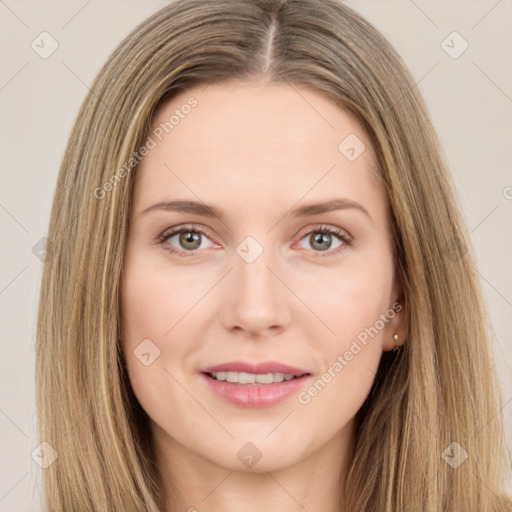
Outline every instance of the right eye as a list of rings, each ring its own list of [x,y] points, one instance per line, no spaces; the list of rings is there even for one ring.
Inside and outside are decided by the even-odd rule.
[[[158,242],[163,246],[165,250],[171,253],[175,253],[180,256],[186,257],[195,255],[197,251],[207,248],[203,243],[205,239],[209,240],[205,232],[195,227],[189,226],[173,227],[166,231],[159,237]]]

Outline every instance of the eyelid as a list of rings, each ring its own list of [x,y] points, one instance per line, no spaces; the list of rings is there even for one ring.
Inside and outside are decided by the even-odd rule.
[[[301,240],[305,236],[314,232],[321,232],[323,231],[346,238],[348,242],[352,242],[353,238],[348,231],[340,227],[334,225],[323,223],[319,223],[312,226],[313,227],[309,226],[299,231],[298,235]]]
[[[157,239],[159,241],[164,240],[168,238],[173,235],[183,231],[187,231],[187,230],[200,233],[211,238],[208,234],[206,229],[196,224],[182,224],[167,228],[163,232]]]

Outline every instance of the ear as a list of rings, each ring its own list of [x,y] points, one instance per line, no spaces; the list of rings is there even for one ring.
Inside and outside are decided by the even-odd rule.
[[[402,346],[406,340],[408,333],[406,303],[401,280],[397,275],[393,288],[386,316],[389,320],[383,332],[382,347],[383,351],[390,351],[396,346]]]

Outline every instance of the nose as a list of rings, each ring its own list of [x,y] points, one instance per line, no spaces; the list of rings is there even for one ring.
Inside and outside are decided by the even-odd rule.
[[[283,331],[289,323],[290,319],[289,303],[292,294],[283,281],[285,281],[276,269],[276,260],[272,258],[270,249],[265,249],[256,260],[249,263],[237,254],[234,254],[234,267],[230,277],[230,285],[229,297],[222,315],[223,324],[228,330],[245,332],[252,337],[275,335]]]

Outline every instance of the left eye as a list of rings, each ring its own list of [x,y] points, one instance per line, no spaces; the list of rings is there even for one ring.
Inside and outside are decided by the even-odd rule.
[[[317,250],[314,252],[338,252],[341,246],[346,244],[348,245],[350,241],[345,233],[341,230],[329,228],[321,228],[309,232],[301,239],[301,243],[304,239],[312,247]],[[333,248],[333,241],[338,243]]]

